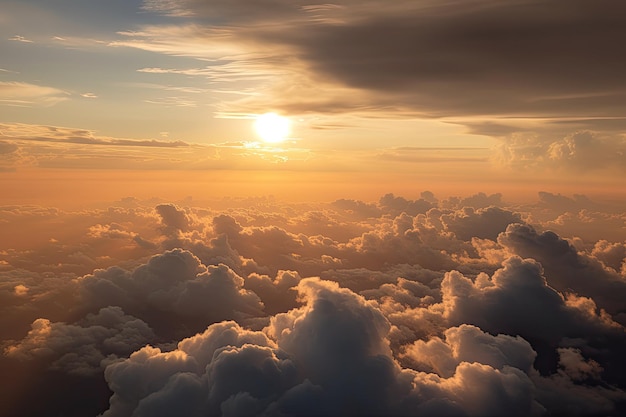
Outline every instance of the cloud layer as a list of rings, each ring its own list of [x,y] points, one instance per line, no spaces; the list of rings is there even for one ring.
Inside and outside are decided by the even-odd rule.
[[[625,263],[624,240],[595,239],[601,224],[596,219],[620,213],[620,207],[605,206],[582,196],[572,198],[543,192],[536,204],[515,207],[503,201],[501,194],[440,198],[426,191],[416,201],[387,193],[376,204],[344,199],[328,204],[289,205],[268,200],[231,202],[227,210],[162,203],[150,207],[133,198],[106,209],[74,212],[23,206],[2,208],[3,224],[37,229],[30,239],[1,241],[2,353],[0,368],[17,376],[2,404],[8,414],[37,415],[47,410],[74,415],[128,416],[187,415],[503,415],[597,415],[621,413],[626,405],[623,350],[626,346]],[[559,234],[548,230],[559,218],[578,211],[595,232],[562,222]],[[34,394],[47,399],[42,404],[22,401]],[[67,231],[62,235],[56,226],[61,219]],[[93,401],[75,401],[76,395]]]
[[[214,64],[193,72],[219,81],[220,75],[244,78],[246,73],[272,81],[266,95],[239,100],[232,108],[248,109],[277,106],[288,112],[354,112],[451,118],[487,135],[531,130],[539,125],[548,132],[556,128],[612,131],[623,129],[623,78],[626,62],[614,49],[615,44],[626,39],[626,33],[621,22],[626,10],[616,2],[555,1],[548,4],[538,1],[507,3],[485,0],[467,2],[397,1],[392,5],[379,1],[358,2],[345,0],[331,4],[297,3],[278,0],[259,3],[184,0],[170,1],[144,1],[144,10],[178,17],[178,26],[144,26],[141,31],[128,32],[116,44],[165,53],[215,59]],[[279,95],[280,88],[288,88],[293,94]],[[184,37],[190,41],[184,44],[178,41]],[[160,69],[182,73],[186,70]],[[309,94],[315,88],[317,95]]]

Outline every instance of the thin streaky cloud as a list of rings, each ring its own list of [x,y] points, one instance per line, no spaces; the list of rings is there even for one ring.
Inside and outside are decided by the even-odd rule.
[[[11,41],[16,41],[26,43],[33,43],[33,41],[28,39],[23,36],[19,35],[15,35],[7,39]]]

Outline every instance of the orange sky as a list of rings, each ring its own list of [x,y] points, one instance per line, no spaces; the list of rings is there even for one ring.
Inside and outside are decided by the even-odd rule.
[[[486,9],[425,2],[394,2],[393,7],[347,0],[333,6],[269,1],[266,10],[228,2],[207,7],[197,0],[117,2],[104,7],[92,2],[83,3],[5,0],[0,29],[0,170],[3,202],[77,203],[81,200],[117,199],[129,195],[204,198],[198,187],[210,182],[212,193],[220,197],[257,194],[330,200],[345,193],[355,198],[372,199],[387,191],[410,194],[415,188],[462,195],[493,190],[516,197],[544,190],[622,198],[625,188],[619,178],[626,173],[626,145],[623,105],[625,60],[605,45],[620,43],[622,21],[601,11],[573,6],[567,16],[547,11],[542,19],[503,3]],[[292,129],[284,142],[265,145],[253,128],[256,116],[272,111],[289,119]],[[516,27],[534,28],[543,37],[530,36]],[[583,31],[587,48],[578,48]],[[582,33],[571,28],[584,26]]]

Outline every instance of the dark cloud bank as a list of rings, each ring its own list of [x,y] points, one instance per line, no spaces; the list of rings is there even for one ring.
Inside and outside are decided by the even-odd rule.
[[[556,123],[571,123],[591,129],[618,131],[624,128],[624,96],[626,60],[617,47],[626,41],[626,4],[613,0],[586,1],[582,0],[527,0],[504,2],[489,0],[458,1],[400,0],[394,2],[342,0],[329,5],[306,1],[266,0],[261,2],[197,0],[150,0],[143,3],[147,11],[186,17],[176,22],[195,23],[193,34],[210,42],[214,28],[240,42],[259,46],[266,52],[269,45],[275,47],[272,56],[260,56],[270,62],[285,53],[303,64],[312,80],[332,81],[372,93],[370,105],[382,109],[389,107],[431,116],[494,116],[554,118]],[[485,134],[510,132],[510,128],[496,123],[474,127]],[[307,110],[343,111],[350,99],[339,102],[328,101],[320,108]],[[284,106],[298,108],[298,102],[294,101]]]
[[[43,242],[15,247],[4,241],[0,256],[2,416],[336,416],[340,415],[421,416],[572,416],[623,415],[626,411],[626,330],[626,246],[623,208],[597,204],[583,196],[567,197],[543,192],[535,205],[508,205],[499,194],[439,200],[428,191],[420,199],[412,200],[388,194],[375,203],[342,199],[326,205],[287,205],[268,200],[233,202],[228,210],[160,204],[154,208],[122,200],[117,208],[71,213],[37,207],[2,207],[0,221],[13,227],[35,224]],[[58,224],[64,224],[63,240],[48,237],[58,233]],[[603,229],[607,238],[595,239]]]

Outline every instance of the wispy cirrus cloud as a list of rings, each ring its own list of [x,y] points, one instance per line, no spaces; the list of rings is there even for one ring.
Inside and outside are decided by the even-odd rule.
[[[190,146],[187,142],[179,141],[147,140],[140,140],[100,137],[96,136],[94,132],[89,130],[53,126],[18,124],[0,124],[0,128],[3,136],[14,140],[27,141],[61,143],[86,144],[99,145],[122,146],[173,147],[183,147]]]
[[[24,37],[24,36],[19,35],[15,35],[11,37],[7,40],[20,42],[27,43],[33,43],[33,41]]]
[[[69,99],[70,93],[56,88],[21,82],[0,82],[0,105],[24,107],[41,106],[51,106],[63,101]]]

